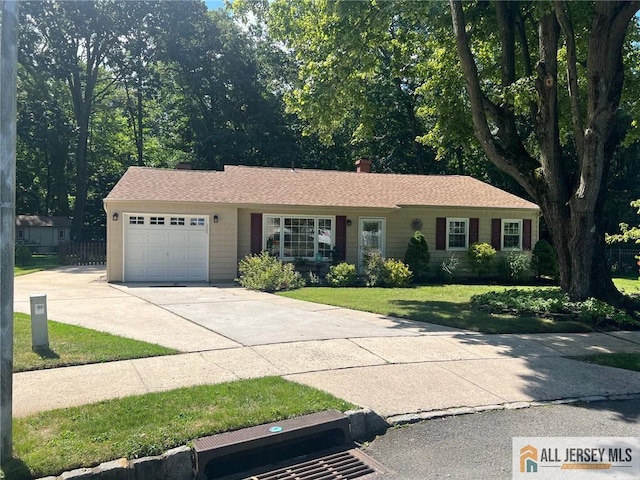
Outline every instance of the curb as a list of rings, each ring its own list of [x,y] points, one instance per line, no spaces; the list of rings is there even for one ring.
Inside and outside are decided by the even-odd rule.
[[[191,447],[182,446],[169,450],[161,455],[146,457],[130,460],[123,458],[103,463],[93,468],[81,468],[66,472],[58,476],[51,476],[43,477],[37,480],[191,480],[197,477],[196,465]],[[378,434],[384,433],[389,426],[385,419],[372,410],[367,408],[343,412],[349,419],[352,439],[356,441],[365,441],[373,438]]]
[[[640,393],[603,396],[597,395],[544,401],[514,402],[474,407],[462,407],[397,415],[385,418],[369,408],[347,411],[343,413],[349,418],[352,440],[359,442],[368,441],[383,433],[390,427],[402,426],[433,419],[478,413],[495,410],[513,410],[536,407],[577,403],[589,403],[603,401],[630,400],[640,399]],[[123,458],[104,463],[92,468],[82,468],[63,473],[58,476],[41,477],[37,480],[193,480],[198,476],[191,447],[183,446],[169,450],[161,455],[130,460]]]
[[[428,420],[477,413],[495,410],[514,410],[535,407],[577,403],[591,403],[601,401],[606,401],[629,400],[640,399],[640,393],[632,394],[620,394],[604,396],[600,395],[577,397],[572,397],[561,399],[541,401],[521,402],[513,402],[473,407],[462,407],[405,414],[391,416],[386,418],[386,422],[391,426],[399,426],[406,425]]]

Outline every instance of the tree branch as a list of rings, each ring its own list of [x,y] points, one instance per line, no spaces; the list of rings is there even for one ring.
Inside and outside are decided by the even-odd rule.
[[[450,4],[454,34],[462,68],[466,79],[466,88],[470,99],[475,135],[490,160],[498,167],[517,181],[532,197],[536,197],[536,187],[532,173],[538,164],[527,155],[519,155],[515,158],[502,148],[491,133],[487,120],[487,109],[499,117],[498,113],[505,114],[496,106],[491,107],[486,105],[487,99],[481,89],[476,64],[468,42],[462,5],[460,0],[450,0]]]
[[[567,66],[568,90],[572,113],[572,119],[576,148],[578,157],[582,158],[584,154],[584,130],[578,85],[577,62],[575,36],[572,24],[567,14],[566,5],[562,2],[558,0],[554,0],[553,5],[557,19],[564,34],[567,51]]]

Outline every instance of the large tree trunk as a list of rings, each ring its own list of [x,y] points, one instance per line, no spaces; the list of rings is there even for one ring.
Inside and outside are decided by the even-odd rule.
[[[547,223],[557,255],[562,289],[575,301],[592,296],[621,306],[624,298],[614,287],[606,265],[603,228],[598,222],[604,201],[607,168],[613,149],[609,142],[621,95],[623,75],[622,52],[626,30],[631,20],[640,7],[640,2],[595,2],[587,54],[586,99],[580,99],[575,41],[571,19],[564,3],[555,0],[553,10],[541,15],[538,27],[539,60],[536,66],[536,82],[537,102],[531,105],[531,123],[536,134],[537,148],[534,155],[527,150],[525,141],[519,136],[512,107],[506,102],[500,105],[492,103],[482,90],[478,72],[467,35],[462,5],[459,0],[450,0],[454,32],[472,110],[475,134],[487,156],[496,166],[514,178],[537,202]],[[514,20],[518,3],[503,4],[497,1],[496,10],[501,40],[502,62],[501,82],[504,88],[516,81]],[[574,131],[575,154],[569,156],[560,143],[558,101],[558,52],[562,35],[566,47],[569,103]]]
[[[76,169],[75,198],[71,231],[71,237],[73,241],[84,241],[84,220],[86,205],[88,185],[88,161],[87,157],[88,147],[89,125],[89,116],[87,111],[86,119],[84,114],[78,120],[79,133],[78,138],[78,143],[76,147]]]

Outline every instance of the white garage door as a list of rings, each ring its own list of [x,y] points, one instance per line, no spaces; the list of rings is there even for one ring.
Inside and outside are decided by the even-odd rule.
[[[192,215],[158,214],[125,214],[124,259],[124,282],[144,281],[148,282],[181,281],[208,281],[208,217]]]

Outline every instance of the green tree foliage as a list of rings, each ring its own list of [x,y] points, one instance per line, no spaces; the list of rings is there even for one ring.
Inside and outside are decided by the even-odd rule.
[[[90,153],[91,120],[96,103],[110,94],[120,77],[116,60],[124,49],[125,38],[134,27],[144,23],[142,16],[151,11],[153,4],[149,2],[119,2],[106,0],[94,1],[69,1],[61,2],[49,0],[45,1],[26,1],[21,4],[22,48],[21,61],[26,68],[43,71],[52,77],[66,83],[71,97],[73,118],[76,133],[74,154],[75,184],[72,230],[72,238],[80,240],[84,237],[85,214],[91,170]]]
[[[414,282],[422,282],[426,280],[428,273],[428,266],[430,259],[430,255],[427,242],[424,236],[420,231],[416,231],[410,240],[404,258],[404,262],[413,273],[413,278]]]
[[[419,71],[420,61],[430,55],[424,20],[430,2],[408,4],[400,2],[338,2],[303,0],[281,0],[271,3],[267,18],[269,33],[294,55],[298,66],[298,74],[291,88],[285,92],[286,107],[304,122],[306,132],[318,134],[325,143],[332,144],[340,133],[348,135],[357,155],[378,158],[377,171],[399,171],[424,173],[441,171],[442,166],[434,163],[434,153],[417,140],[426,133],[426,126],[417,113],[423,98],[418,90],[424,78]]]
[[[70,210],[68,193],[71,181],[69,155],[69,146],[73,138],[72,106],[68,90],[62,82],[51,77],[44,72],[19,66],[18,85],[18,92],[16,198],[16,212],[23,214],[68,215]]]
[[[219,169],[226,163],[257,165],[290,166],[296,159],[295,137],[286,124],[279,99],[268,90],[262,81],[256,46],[234,21],[223,12],[215,11],[206,15],[192,16],[187,20],[188,31],[182,30],[167,39],[167,51],[177,83],[185,91],[179,99],[181,111],[188,112],[182,133],[184,146],[194,152],[196,168]]]

